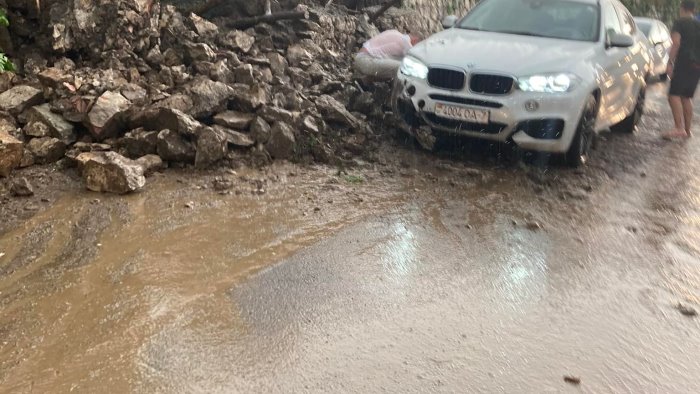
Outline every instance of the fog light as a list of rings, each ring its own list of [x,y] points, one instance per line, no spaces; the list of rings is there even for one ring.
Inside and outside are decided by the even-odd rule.
[[[525,109],[530,112],[533,112],[538,110],[539,108],[539,103],[535,100],[528,100],[525,104]]]
[[[424,108],[426,104],[424,100],[420,100],[418,103],[418,107],[421,109],[423,109]]]
[[[408,95],[411,96],[415,95],[416,91],[416,87],[412,85],[408,87],[407,90],[406,89]]]

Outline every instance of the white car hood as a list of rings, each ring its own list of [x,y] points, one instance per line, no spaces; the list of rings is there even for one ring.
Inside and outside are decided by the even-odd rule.
[[[434,35],[414,47],[408,54],[431,66],[444,65],[470,70],[489,71],[512,75],[517,77],[546,72],[562,72],[573,71],[576,67],[589,62],[594,56],[597,43],[566,40],[468,30],[453,28]]]

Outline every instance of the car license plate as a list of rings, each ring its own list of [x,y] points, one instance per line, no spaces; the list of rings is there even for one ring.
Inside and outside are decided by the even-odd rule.
[[[435,114],[442,117],[457,120],[482,124],[489,124],[490,111],[472,108],[459,106],[446,105],[441,103],[436,103],[435,108]]]

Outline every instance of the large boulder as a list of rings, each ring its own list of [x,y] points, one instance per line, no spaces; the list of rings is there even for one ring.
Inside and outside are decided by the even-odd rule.
[[[16,115],[21,113],[28,108],[43,102],[43,94],[41,90],[27,85],[18,85],[0,94],[0,110],[9,112]]]
[[[158,108],[154,107],[138,113],[134,114],[129,121],[129,126],[133,129],[142,128],[148,130],[162,130],[166,129],[174,131],[187,136],[194,136],[199,128],[204,127],[201,123],[182,111],[176,109]]]
[[[0,131],[0,177],[8,177],[12,171],[19,166],[22,160],[24,153],[23,143],[8,133]]]
[[[347,110],[345,106],[333,97],[328,95],[322,95],[317,98],[315,103],[319,111],[326,121],[337,122],[353,128],[359,126],[359,120]]]
[[[296,145],[296,139],[292,128],[287,124],[283,122],[276,122],[272,128],[270,138],[265,147],[269,154],[276,159],[288,159],[292,157],[295,151]]]
[[[250,132],[251,136],[257,143],[261,143],[263,144],[267,143],[270,138],[271,130],[271,126],[261,117],[257,117],[252,123],[250,128]]]
[[[227,151],[227,139],[225,135],[210,127],[203,127],[198,132],[196,146],[195,167],[200,168],[207,167],[224,158]]]
[[[199,77],[191,82],[187,89],[188,95],[192,98],[193,104],[190,114],[196,118],[200,118],[210,116],[217,112],[225,110],[228,104],[228,100],[234,95],[234,90],[229,86],[221,82],[217,82],[205,77]]]
[[[106,91],[98,98],[88,114],[85,122],[90,132],[96,139],[101,140],[115,136],[123,127],[124,117],[126,113],[131,106],[131,102],[119,93]]]
[[[237,130],[247,130],[250,126],[255,116],[254,114],[245,113],[234,111],[226,111],[213,116],[214,123],[219,125]]]
[[[159,132],[157,142],[157,154],[165,161],[172,162],[194,163],[196,153],[195,148],[191,141],[187,140],[179,133],[173,130],[166,129]]]
[[[218,125],[214,125],[213,128],[218,132],[225,136],[228,144],[239,147],[249,147],[254,146],[255,142],[251,135],[243,133]]]
[[[56,138],[48,137],[44,137],[42,138],[36,138],[31,140],[27,145],[27,147],[34,157],[36,163],[41,164],[48,164],[53,163],[63,158],[66,152],[66,143]]]
[[[143,167],[134,161],[124,157],[115,152],[88,152],[78,155],[78,161],[82,163],[82,172],[88,189],[92,191],[113,193],[118,194],[123,194],[139,190],[145,186],[146,181]]]
[[[49,104],[45,104],[32,107],[28,112],[28,120],[40,122],[48,126],[50,136],[59,139],[68,144],[75,142],[77,139],[74,126],[66,120],[59,114],[52,112]]]
[[[157,153],[157,149],[158,131],[147,131],[141,128],[126,133],[125,136],[118,141],[117,146],[126,156],[133,159],[147,155]]]

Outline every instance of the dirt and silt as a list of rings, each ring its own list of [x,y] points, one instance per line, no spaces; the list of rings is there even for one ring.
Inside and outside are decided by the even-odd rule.
[[[205,392],[639,392],[698,393],[700,321],[692,314],[700,308],[700,146],[697,141],[670,143],[658,139],[659,132],[670,125],[661,85],[651,89],[647,115],[637,136],[605,134],[590,165],[582,170],[504,162],[494,153],[473,158],[473,149],[445,148],[433,155],[402,144],[387,145],[379,162],[363,163],[341,170],[332,166],[304,166],[277,163],[264,169],[170,170],[153,176],[143,191],[123,197],[86,192],[73,170],[36,166],[17,172],[34,183],[34,197],[3,197],[0,243],[0,392]]]

